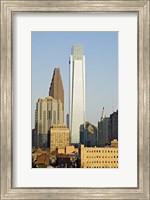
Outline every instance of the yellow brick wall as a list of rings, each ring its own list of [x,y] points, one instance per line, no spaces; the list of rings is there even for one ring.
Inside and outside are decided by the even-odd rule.
[[[118,168],[118,148],[114,148],[110,147],[106,148],[94,147],[84,147],[84,145],[81,145],[81,168]]]

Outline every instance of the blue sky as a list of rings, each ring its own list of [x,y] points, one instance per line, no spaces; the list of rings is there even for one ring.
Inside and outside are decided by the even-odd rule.
[[[93,123],[96,127],[101,115],[102,109],[104,106],[106,115],[109,116],[113,111],[118,109],[118,32],[78,32],[32,32],[32,128],[34,128],[34,118],[35,108],[36,102],[38,98],[45,98],[48,94],[50,84],[52,79],[53,71],[55,67],[59,67],[61,74],[64,88],[65,100],[65,113],[64,117],[66,120],[66,115],[69,110],[69,57],[71,53],[71,49],[74,44],[82,44],[85,57],[86,98],[86,121]]]

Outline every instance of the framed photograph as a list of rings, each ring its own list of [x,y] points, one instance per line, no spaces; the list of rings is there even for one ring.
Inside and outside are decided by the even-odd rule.
[[[149,200],[149,109],[149,78],[149,1],[117,1],[11,1],[1,1],[1,137],[1,199],[126,199]]]

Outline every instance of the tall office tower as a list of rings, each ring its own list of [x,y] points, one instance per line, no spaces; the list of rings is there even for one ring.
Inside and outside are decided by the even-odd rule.
[[[59,100],[54,99],[54,98],[50,96],[43,99],[38,99],[37,104],[36,102],[35,119],[35,129],[37,136],[37,146],[40,147],[46,148],[49,147],[49,141],[50,127],[54,124],[62,124],[63,122],[63,115],[62,102]]]
[[[62,104],[63,112],[64,110],[64,92],[62,80],[60,72],[60,69],[59,68],[55,68],[54,70],[52,79],[51,84],[49,90],[49,96],[52,96],[54,99],[61,100]]]
[[[69,126],[71,133],[71,143],[74,144],[78,144],[80,140],[80,125],[85,123],[85,57],[83,54],[83,49],[82,45],[74,45],[72,48],[72,54],[70,57],[70,62],[69,60],[70,66],[70,101]]]

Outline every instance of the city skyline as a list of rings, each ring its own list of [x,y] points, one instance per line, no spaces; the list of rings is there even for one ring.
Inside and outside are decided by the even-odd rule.
[[[54,68],[56,67],[60,68],[61,73],[62,77],[62,81],[64,85],[64,90],[65,102],[64,106],[65,110],[64,120],[69,112],[69,60],[70,50],[73,45],[79,43],[83,45],[84,49],[84,53],[87,59],[86,64],[86,74],[85,78],[86,84],[86,120],[92,123],[97,126],[97,122],[101,119],[100,118],[102,107],[105,107],[105,111],[107,115],[111,114],[113,111],[118,109],[118,32],[32,32],[32,99],[32,128],[34,128],[34,122],[35,104],[38,98],[43,98],[48,95],[48,87],[51,81]],[[68,36],[68,40],[66,40],[64,46],[64,38]],[[99,48],[99,43],[101,44],[100,48]],[[92,68],[93,64],[95,66]],[[93,39],[93,42],[90,41]]]

